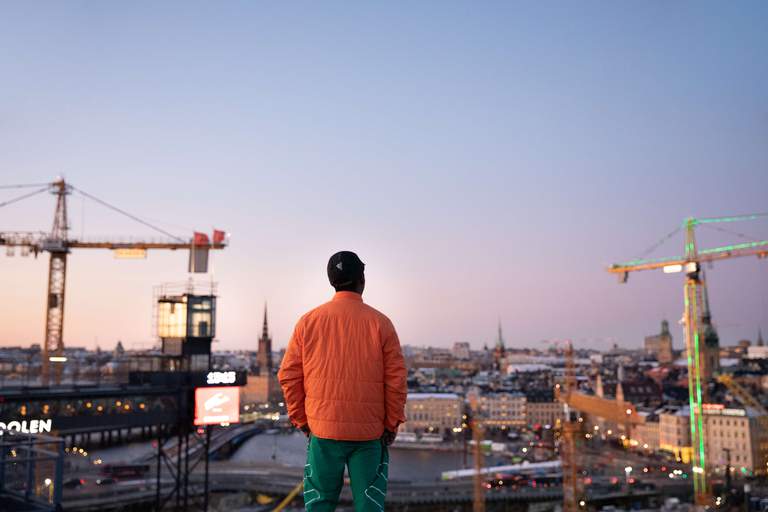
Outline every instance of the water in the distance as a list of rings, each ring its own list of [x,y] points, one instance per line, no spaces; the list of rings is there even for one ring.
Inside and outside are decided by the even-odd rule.
[[[446,452],[442,451],[402,449],[390,449],[390,480],[431,481],[439,479],[443,471],[463,468],[463,453],[459,451]],[[294,433],[289,435],[279,434],[270,435],[266,434],[256,435],[244,443],[236,453],[231,456],[231,461],[240,463],[273,461],[290,466],[301,467],[305,464],[307,443],[306,437],[300,433]],[[495,457],[486,457],[486,465],[504,464],[509,462]],[[471,451],[468,455],[468,463],[472,465],[472,456]]]

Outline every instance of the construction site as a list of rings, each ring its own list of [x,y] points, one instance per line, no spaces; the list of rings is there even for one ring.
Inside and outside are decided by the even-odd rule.
[[[28,369],[23,388],[5,387],[3,398],[4,430],[13,431],[13,414],[34,418],[31,430],[26,421],[16,429],[32,437],[4,440],[2,467],[6,493],[43,507],[66,503],[73,509],[144,510],[150,503],[156,510],[209,508],[209,497],[246,494],[263,497],[264,510],[281,510],[299,503],[302,487],[293,471],[264,468],[258,477],[248,475],[248,469],[219,456],[277,424],[276,420],[246,420],[239,427],[192,427],[191,393],[207,373],[209,384],[245,385],[248,371],[237,376],[215,371],[211,342],[216,336],[216,286],[182,283],[155,288],[153,324],[160,343],[155,351],[135,358],[134,370],[124,374],[123,381],[97,382],[84,371],[75,375],[63,371],[68,358],[63,336],[67,261],[74,249],[108,249],[120,258],[144,258],[150,250],[189,251],[188,273],[206,273],[209,251],[227,247],[225,232],[215,230],[211,238],[198,232],[185,241],[61,180],[47,184],[15,185],[6,188],[34,189],[0,204],[0,208],[47,191],[57,200],[51,232],[2,231],[0,241],[8,255],[35,256],[50,253],[44,341],[40,348],[38,371],[31,378]],[[562,412],[553,414],[551,425],[530,427],[532,452],[542,445],[548,456],[521,459],[505,448],[514,463],[499,466],[489,448],[507,428],[488,408],[488,401],[499,391],[482,383],[466,394],[463,420],[453,429],[455,448],[463,453],[462,470],[443,472],[441,484],[392,479],[388,510],[555,510],[601,510],[607,506],[658,509],[671,494],[701,510],[749,506],[749,485],[737,488],[730,459],[723,472],[713,461],[711,434],[724,411],[743,411],[754,425],[750,445],[755,447],[750,478],[764,478],[768,467],[768,410],[751,380],[721,365],[721,348],[713,320],[704,269],[729,258],[768,257],[768,241],[754,240],[738,244],[701,249],[696,241],[696,227],[763,219],[763,214],[687,220],[663,241],[682,231],[685,249],[681,257],[638,260],[610,266],[607,271],[626,284],[630,273],[652,269],[683,276],[684,370],[688,399],[682,411],[690,430],[688,446],[675,453],[676,465],[671,477],[684,474],[690,479],[666,487],[641,483],[632,466],[624,467],[625,481],[598,487],[600,449],[596,450],[595,439],[616,440],[612,449],[633,449],[643,440],[652,417],[646,404],[632,402],[631,390],[605,395],[599,369],[578,356],[571,341],[557,342],[553,349],[561,362],[547,382]],[[64,449],[123,443],[123,439],[155,439],[156,452],[146,467],[156,469],[151,488],[142,493],[73,498],[66,488]],[[71,236],[66,197],[74,192],[165,235],[168,240],[80,240]],[[514,353],[505,348],[500,325],[496,348],[486,353],[495,369],[515,358]],[[270,344],[260,345],[258,364],[265,376],[273,373]],[[88,411],[115,402],[123,414],[99,416],[98,427]],[[25,459],[10,455],[29,442]],[[241,471],[243,480],[224,478],[222,474]],[[263,340],[270,340],[265,310]],[[14,478],[22,467],[39,469]],[[136,417],[125,414],[130,406],[136,407]],[[236,423],[248,415],[241,407]],[[407,428],[400,446],[412,435]],[[342,503],[352,497],[342,493]],[[649,462],[641,471],[651,471]]]

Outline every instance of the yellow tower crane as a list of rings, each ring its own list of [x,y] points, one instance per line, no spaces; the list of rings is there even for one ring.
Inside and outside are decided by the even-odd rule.
[[[470,406],[472,413],[470,424],[474,444],[473,448],[474,462],[473,489],[473,512],[485,512],[485,490],[483,484],[482,472],[483,466],[483,458],[482,445],[484,438],[484,432],[482,423],[480,417],[480,409],[477,395],[471,393],[470,398]]]
[[[576,441],[581,432],[581,424],[578,420],[578,413],[599,417],[610,422],[624,425],[628,435],[631,439],[631,427],[645,422],[645,418],[638,413],[634,404],[621,400],[613,400],[590,395],[577,390],[576,368],[572,343],[567,341],[564,348],[565,362],[564,384],[556,386],[556,396],[565,406],[565,416],[562,422],[560,448],[563,476],[563,512],[576,512],[585,501],[578,476],[579,468],[578,452],[576,448]]]

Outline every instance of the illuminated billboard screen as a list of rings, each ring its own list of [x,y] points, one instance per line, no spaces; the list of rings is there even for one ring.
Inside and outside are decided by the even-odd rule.
[[[207,425],[227,423],[231,424],[240,422],[239,414],[240,406],[240,387],[234,386],[228,386],[224,387],[201,387],[195,389],[195,412],[194,425]]]

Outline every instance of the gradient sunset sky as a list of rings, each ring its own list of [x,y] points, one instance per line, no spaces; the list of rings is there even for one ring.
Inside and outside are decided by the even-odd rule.
[[[0,8],[0,185],[48,181],[61,174],[78,187],[179,235],[221,228],[231,232],[231,247],[212,256],[213,278],[220,284],[219,349],[256,348],[264,302],[268,301],[275,348],[284,346],[299,315],[332,296],[324,273],[328,256],[340,249],[355,250],[367,264],[366,301],[392,317],[404,344],[492,343],[500,318],[509,345],[546,347],[544,340],[571,338],[581,347],[637,346],[669,318],[677,348],[682,348],[682,277],[652,273],[636,274],[623,286],[604,270],[608,264],[637,257],[688,217],[768,211],[768,2],[751,2],[79,2],[4,2]],[[186,253],[155,253],[140,261],[116,260],[106,251],[74,251],[68,264],[65,344],[112,349],[119,338],[128,348],[152,346],[152,286],[186,279]],[[768,260],[741,259],[716,264],[708,273],[713,314],[724,345],[768,331]],[[0,346],[39,343],[43,339],[47,256],[25,259],[0,253]],[[69,201],[73,237],[155,236],[147,229],[74,194]],[[54,199],[46,194],[0,209],[0,230],[51,229]],[[725,227],[744,236],[700,228],[702,246],[768,237],[768,220]],[[653,252],[652,256],[681,255],[684,243],[679,235]],[[0,189],[0,203],[21,192]]]

